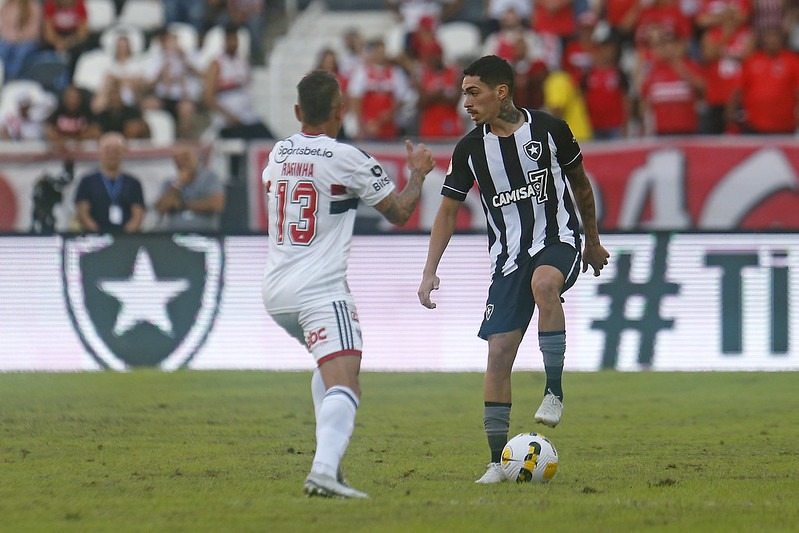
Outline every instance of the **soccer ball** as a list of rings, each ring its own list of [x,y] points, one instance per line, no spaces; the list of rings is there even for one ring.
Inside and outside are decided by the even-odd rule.
[[[518,483],[539,482],[547,482],[553,478],[558,466],[558,454],[552,443],[545,436],[535,433],[520,433],[508,441],[502,452],[501,461],[501,467],[507,478]]]

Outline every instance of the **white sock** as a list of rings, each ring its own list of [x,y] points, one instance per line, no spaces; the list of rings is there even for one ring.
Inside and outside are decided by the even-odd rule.
[[[319,414],[324,396],[326,392],[326,388],[318,366],[313,372],[311,383],[311,389],[314,406],[315,418],[318,422]]]
[[[336,478],[338,467],[347,447],[354,428],[354,423],[359,401],[353,390],[345,386],[336,385],[327,390],[318,412],[316,429],[317,447],[311,471],[320,474]]]

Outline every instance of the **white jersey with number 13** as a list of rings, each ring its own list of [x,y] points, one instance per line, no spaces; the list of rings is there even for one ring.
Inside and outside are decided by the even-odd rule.
[[[322,303],[347,297],[346,273],[358,201],[363,200],[368,206],[374,206],[394,191],[394,185],[377,160],[353,146],[341,143],[325,135],[308,135],[299,133],[275,144],[262,177],[266,193],[269,227],[269,247],[263,286],[263,299],[270,314],[294,312]]]

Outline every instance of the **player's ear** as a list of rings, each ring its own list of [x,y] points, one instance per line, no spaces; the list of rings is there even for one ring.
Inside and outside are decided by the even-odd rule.
[[[342,101],[340,104],[333,109],[333,118],[338,122],[342,122],[346,111],[345,105]]]
[[[503,84],[499,84],[495,89],[495,93],[500,100],[504,100],[509,94],[509,88],[507,85]]]
[[[301,122],[303,121],[302,117],[302,113],[299,105],[295,104],[294,109],[296,119]]]

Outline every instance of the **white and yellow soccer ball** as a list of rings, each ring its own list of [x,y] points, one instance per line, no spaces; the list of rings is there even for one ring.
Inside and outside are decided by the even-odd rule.
[[[501,467],[508,480],[515,481],[519,483],[537,482],[542,483],[550,481],[555,475],[558,465],[558,453],[552,443],[545,436],[535,433],[520,433],[508,441],[503,450],[501,458]]]

